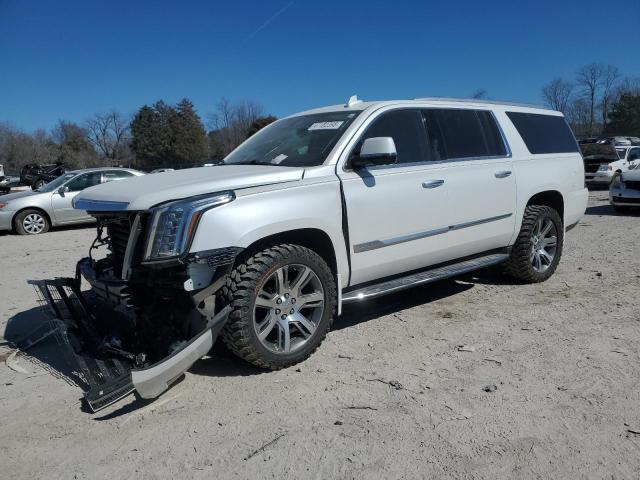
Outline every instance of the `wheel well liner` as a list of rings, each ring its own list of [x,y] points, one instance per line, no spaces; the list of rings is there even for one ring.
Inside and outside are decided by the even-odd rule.
[[[564,222],[564,200],[562,195],[559,191],[553,190],[546,191],[540,192],[531,197],[527,203],[527,206],[532,205],[545,205],[555,209],[563,220]]]
[[[288,243],[295,244],[309,248],[321,256],[327,263],[333,273],[337,274],[337,264],[335,252],[333,244],[328,234],[322,230],[313,228],[299,229],[281,232],[265,237],[254,242],[246,248],[246,252],[251,253],[265,248],[269,245]]]

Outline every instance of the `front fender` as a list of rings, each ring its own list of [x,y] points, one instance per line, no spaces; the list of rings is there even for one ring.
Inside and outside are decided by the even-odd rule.
[[[229,204],[207,211],[201,219],[190,249],[191,253],[233,246],[245,248],[268,236],[300,229],[317,229],[325,232],[331,241],[336,259],[338,273],[348,278],[348,264],[346,247],[342,229],[342,208],[339,181],[331,181],[316,183],[300,183],[295,186],[247,192],[240,191],[236,192],[237,198]]]

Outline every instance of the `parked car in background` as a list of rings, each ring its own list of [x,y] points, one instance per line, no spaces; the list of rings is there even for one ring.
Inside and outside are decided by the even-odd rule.
[[[592,184],[609,185],[616,174],[622,173],[631,169],[635,169],[640,162],[640,145],[616,145],[610,142],[604,143],[597,142],[595,143],[583,143],[580,145],[585,165],[585,183]]]
[[[44,185],[38,190],[25,192],[11,193],[0,197],[0,230],[13,230],[22,235],[33,235],[48,232],[49,227],[81,223],[91,223],[95,219],[84,211],[73,209],[72,204],[73,198],[84,189],[101,184],[142,175],[144,174],[133,169],[110,168],[93,168],[68,172]]]
[[[9,182],[5,174],[3,165],[0,164],[0,195],[7,194],[10,190]]]
[[[609,192],[609,201],[616,211],[623,212],[635,207],[640,207],[640,168],[635,167],[632,171],[624,172],[615,176],[611,184]]]
[[[64,174],[67,170],[63,163],[59,162],[53,164],[27,164],[21,169],[20,176],[20,180],[23,185],[31,186],[33,190],[37,190],[47,183],[55,179]]]
[[[87,396],[92,408],[100,408],[135,389],[142,398],[155,398],[210,349],[219,333],[233,354],[262,368],[279,369],[303,361],[319,346],[344,303],[364,301],[492,265],[503,264],[505,272],[523,282],[543,282],[553,274],[561,258],[565,233],[581,219],[587,202],[582,158],[573,135],[561,113],[541,108],[476,100],[426,99],[364,103],[353,97],[347,104],[316,109],[278,120],[249,138],[215,168],[184,169],[165,175],[149,175],[127,181],[127,188],[104,184],[81,193],[74,201],[76,208],[89,211],[98,220],[97,239],[110,250],[105,259],[82,258],[76,268],[108,305],[133,317],[126,323],[97,324],[86,318],[94,339],[109,339],[80,353],[90,356],[98,352],[115,359],[132,373],[125,379],[120,367],[113,371],[113,382],[102,379]],[[39,285],[78,285],[79,279],[40,280]]]

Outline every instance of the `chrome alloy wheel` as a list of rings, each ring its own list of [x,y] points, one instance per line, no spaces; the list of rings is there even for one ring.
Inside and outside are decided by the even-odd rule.
[[[45,227],[45,219],[40,214],[34,213],[30,213],[23,219],[22,224],[23,227],[26,232],[33,235],[41,233]]]
[[[308,266],[300,264],[290,264],[279,268],[271,274],[261,286],[255,300],[253,316],[253,325],[259,340],[267,349],[275,353],[285,354],[297,351],[312,337],[323,316],[325,305],[324,290],[321,282],[316,272]]]
[[[547,270],[553,262],[556,254],[557,246],[557,238],[558,234],[557,229],[553,221],[549,218],[543,216],[538,219],[535,226],[532,231],[531,242],[530,260],[534,270],[541,273]]]

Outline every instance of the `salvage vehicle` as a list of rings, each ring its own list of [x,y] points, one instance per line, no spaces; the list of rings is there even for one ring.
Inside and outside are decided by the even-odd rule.
[[[73,208],[72,201],[80,192],[86,188],[116,180],[121,180],[129,177],[144,175],[136,170],[116,168],[93,168],[68,172],[43,186],[37,191],[16,192],[5,195],[0,198],[0,230],[12,230],[21,235],[35,235],[45,233],[52,227],[67,225],[95,222],[95,218],[84,211]]]
[[[76,196],[75,207],[89,212],[97,221],[97,234],[91,252],[103,247],[108,252],[102,259],[93,254],[78,261],[76,278],[33,281],[63,326],[89,382],[86,397],[92,410],[99,409],[135,390],[142,398],[156,398],[178,380],[193,363],[208,353],[218,335],[235,355],[262,369],[279,369],[302,362],[316,350],[346,303],[363,301],[501,263],[506,274],[523,282],[543,282],[555,272],[561,257],[565,232],[578,223],[585,211],[588,193],[584,186],[584,166],[576,140],[561,113],[536,107],[475,100],[429,99],[363,102],[352,96],[348,103],[304,112],[274,122],[249,138],[214,168],[198,168],[129,179],[119,185],[98,185]],[[91,287],[89,296],[80,291],[85,279]]]
[[[609,185],[616,175],[634,168],[640,164],[640,145],[634,145],[630,143],[621,145],[607,142],[608,143],[589,143],[580,145],[582,152],[585,165],[585,181],[589,184]]]
[[[20,172],[20,180],[23,185],[31,186],[32,190],[38,190],[47,183],[57,178],[65,173],[67,169],[61,161],[54,164],[28,164],[23,167]]]
[[[609,192],[609,200],[614,209],[619,212],[626,212],[635,207],[640,207],[640,169],[636,168],[632,171],[629,171],[616,175],[611,184]]]

